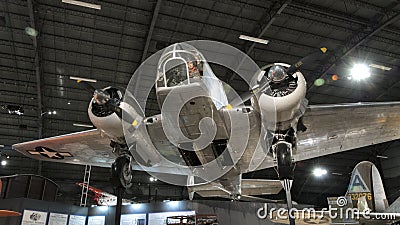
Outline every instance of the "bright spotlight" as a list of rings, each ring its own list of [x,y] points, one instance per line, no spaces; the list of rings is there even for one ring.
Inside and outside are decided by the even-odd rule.
[[[320,177],[327,174],[327,170],[325,169],[319,168],[315,168],[313,171],[314,176],[319,177]]]
[[[52,113],[55,115],[57,112],[54,110]]]
[[[2,166],[6,166],[7,165],[7,161],[6,160],[2,160],[1,163]]]
[[[152,182],[156,182],[157,180],[157,178],[151,177],[148,179]]]
[[[370,69],[367,65],[363,64],[355,64],[351,70],[350,73],[351,77],[356,80],[359,81],[367,78],[370,77],[371,74]]]

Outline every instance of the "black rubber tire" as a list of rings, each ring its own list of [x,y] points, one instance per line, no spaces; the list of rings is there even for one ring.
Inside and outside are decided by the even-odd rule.
[[[131,168],[130,167],[130,161],[128,157],[126,156],[119,156],[112,165],[112,180],[115,186],[117,186],[122,187],[126,189],[131,187],[132,185],[132,177],[133,177]]]
[[[276,149],[277,161],[278,167],[277,165],[279,178],[280,180],[285,179],[293,179],[293,168],[292,157],[289,149],[286,144],[282,143],[278,144]]]

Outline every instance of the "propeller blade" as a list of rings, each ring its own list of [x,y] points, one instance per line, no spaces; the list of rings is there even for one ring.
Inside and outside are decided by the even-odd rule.
[[[131,127],[135,129],[141,124],[142,120],[143,122],[143,117],[142,117],[138,115],[135,117],[133,116],[128,112],[119,106],[114,102],[110,99],[111,100],[106,103],[112,106],[112,110],[125,122],[133,126]],[[130,127],[129,129],[131,129]]]
[[[327,48],[323,47],[318,50],[318,51],[304,57],[289,67],[286,71],[287,74],[291,75],[294,73],[301,67],[305,64],[309,64],[309,63],[317,61],[327,52]]]
[[[74,80],[78,83],[82,84],[85,89],[92,93],[97,89],[93,87],[95,86],[90,85],[88,82],[96,82],[96,80],[89,79],[85,78],[70,76],[70,79],[73,80]]]
[[[250,90],[249,91],[244,93],[237,98],[232,101],[231,104],[233,106],[237,106],[241,104],[242,104],[247,101],[252,97],[258,93],[259,91],[263,90],[268,87],[269,83],[266,79],[263,79],[261,83],[255,86]]]

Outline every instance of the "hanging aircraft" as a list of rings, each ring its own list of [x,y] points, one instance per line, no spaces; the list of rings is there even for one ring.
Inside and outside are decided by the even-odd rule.
[[[117,196],[114,195],[97,188],[95,188],[89,185],[79,182],[78,182],[75,184],[81,187],[87,187],[88,189],[89,190],[94,193],[94,194],[93,198],[97,206],[113,206],[117,205]],[[135,202],[127,199],[122,199],[122,204],[131,204]]]
[[[300,71],[302,66],[324,55],[327,49],[322,48],[315,53],[300,60],[291,66],[278,63],[271,64],[254,74],[249,92],[239,98],[228,97],[226,88],[214,73],[203,54],[194,47],[186,43],[178,43],[165,48],[157,64],[155,86],[158,104],[162,114],[146,116],[143,108],[138,107],[134,95],[127,90],[124,97],[119,89],[112,87],[97,89],[85,82],[80,82],[94,94],[88,108],[89,117],[96,129],[37,140],[13,145],[14,149],[29,157],[40,160],[107,167],[112,166],[113,177],[124,187],[129,187],[132,181],[132,170],[142,170],[162,176],[182,176],[182,182],[188,186],[196,186],[190,191],[203,190],[202,195],[223,191],[235,199],[240,198],[242,192],[258,195],[277,193],[276,181],[267,180],[261,181],[266,188],[255,188],[252,192],[241,190],[247,186],[243,185],[242,174],[268,168],[275,168],[286,192],[289,205],[291,201],[290,192],[296,162],[335,153],[393,140],[400,138],[400,102],[352,103],[324,105],[308,105],[306,98],[306,79]],[[195,96],[189,101],[182,101],[189,96]],[[250,99],[251,106],[242,104]],[[241,136],[248,136],[247,141],[242,141]],[[212,122],[203,119],[212,118]],[[201,185],[208,185],[205,190]]]

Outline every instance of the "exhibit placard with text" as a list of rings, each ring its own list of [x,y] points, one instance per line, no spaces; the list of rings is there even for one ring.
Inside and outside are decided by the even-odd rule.
[[[86,216],[74,215],[70,215],[70,217],[68,225],[85,225],[86,223]]]
[[[21,225],[46,225],[48,212],[37,211],[31,210],[24,210],[22,220]]]
[[[67,225],[68,219],[68,214],[52,213],[50,213],[49,220],[49,221],[48,225]]]
[[[145,225],[146,223],[146,214],[124,214],[122,215],[121,216],[121,220],[120,225]]]
[[[86,225],[105,225],[105,216],[89,216],[88,219],[88,224]]]

